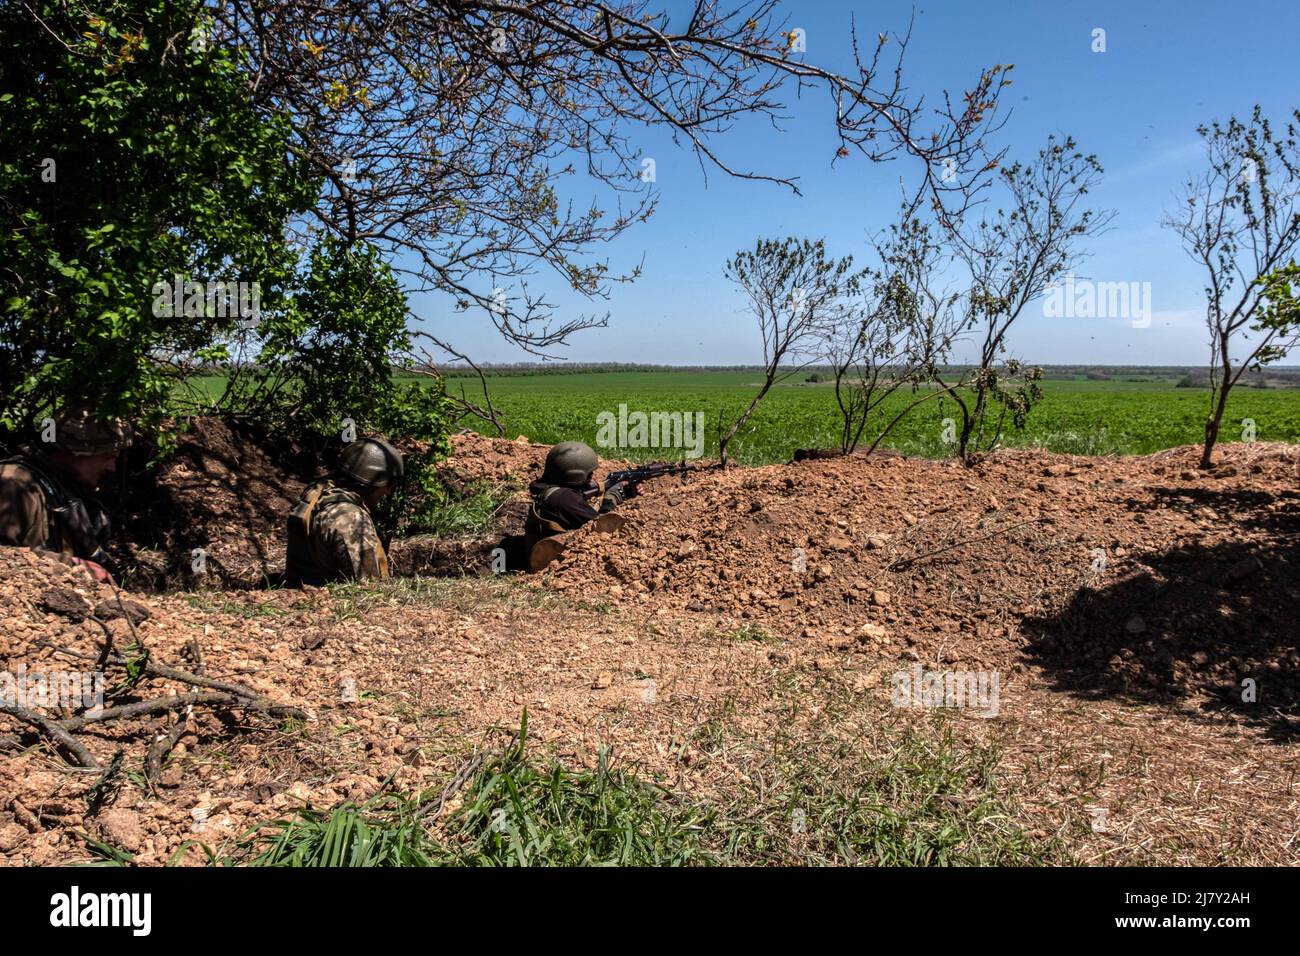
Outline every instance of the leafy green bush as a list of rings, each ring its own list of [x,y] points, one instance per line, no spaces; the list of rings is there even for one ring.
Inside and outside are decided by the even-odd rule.
[[[93,12],[61,0],[37,0],[33,5],[0,6],[0,62],[5,63],[5,90],[0,95],[0,422],[0,438],[29,430],[55,405],[88,404],[103,416],[121,415],[154,432],[168,412],[204,413],[255,421],[269,429],[338,439],[347,418],[356,430],[421,440],[414,470],[445,453],[449,416],[442,388],[394,383],[391,366],[409,351],[405,294],[374,247],[327,237],[304,260],[287,237],[289,224],[313,206],[323,181],[289,148],[293,133],[288,117],[257,112],[249,98],[244,56],[206,41],[211,25],[199,0],[108,0]],[[215,372],[227,385],[212,396],[198,382]],[[192,378],[190,405],[176,398]]]
[[[296,256],[283,238],[285,221],[311,206],[320,184],[288,151],[289,125],[283,117],[261,118],[249,103],[239,58],[205,43],[207,24],[198,0],[106,0],[94,9],[56,0],[0,5],[0,62],[4,62],[5,90],[0,95],[0,397],[0,431],[28,428],[53,404],[84,401],[103,413],[158,420],[185,361],[221,337],[239,334],[236,318],[211,309],[159,309],[160,287],[193,280],[259,283],[264,314],[282,309]]]

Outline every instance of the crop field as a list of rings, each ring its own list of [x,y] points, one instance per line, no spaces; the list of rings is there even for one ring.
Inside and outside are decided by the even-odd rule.
[[[508,438],[522,435],[545,444],[573,438],[598,446],[599,414],[618,416],[621,403],[631,412],[703,414],[705,457],[717,455],[720,421],[733,421],[758,388],[758,373],[751,371],[605,371],[536,375],[494,375],[488,379],[494,404],[504,415]],[[1052,379],[1043,382],[1044,400],[1034,408],[1023,432],[1006,426],[1000,442],[1007,447],[1042,447],[1055,452],[1081,454],[1143,454],[1200,441],[1210,393],[1204,388],[1175,388],[1175,379],[1152,376],[1145,381]],[[774,387],[733,445],[733,457],[741,463],[760,464],[788,461],[795,449],[838,446],[839,414],[832,384],[805,382],[806,375],[797,375]],[[1246,436],[1245,419],[1254,422],[1254,437],[1261,441],[1300,441],[1300,389],[1237,388],[1230,398],[1222,440],[1237,441]],[[957,416],[951,400],[934,399],[921,404],[902,420],[885,444],[909,455],[940,458],[949,452],[943,440],[945,418]],[[449,376],[449,392],[476,400],[482,396],[477,377]],[[610,455],[641,460],[682,457],[671,449],[649,447]],[[913,399],[912,393],[898,393],[885,405],[881,417],[894,415]]]

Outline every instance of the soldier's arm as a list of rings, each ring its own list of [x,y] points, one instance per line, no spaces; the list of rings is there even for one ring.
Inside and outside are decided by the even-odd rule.
[[[48,518],[44,497],[33,480],[17,469],[5,469],[12,472],[0,477],[0,544],[37,549],[44,547],[48,532]]]
[[[570,488],[560,488],[549,496],[546,501],[547,510],[555,514],[557,521],[566,528],[572,530],[596,518],[601,513],[591,507],[581,493]],[[602,508],[602,512],[609,509]]]

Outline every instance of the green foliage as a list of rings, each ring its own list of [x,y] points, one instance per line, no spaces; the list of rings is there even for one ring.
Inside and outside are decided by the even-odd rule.
[[[1059,861],[1060,847],[1033,837],[1014,821],[1006,795],[1000,791],[996,770],[1002,757],[998,748],[956,740],[948,723],[939,717],[931,731],[892,731],[868,748],[860,738],[829,732],[807,739],[802,735],[778,746],[777,761],[785,788],[778,801],[760,812],[769,817],[769,831],[788,829],[795,816],[801,821],[802,843],[788,862],[803,865],[840,865],[846,863],[871,866],[1020,865]]]
[[[39,0],[30,11],[17,4],[0,8],[0,56],[5,64],[6,89],[0,104],[0,431],[26,431],[53,405],[86,402],[103,415],[121,415],[153,429],[169,411],[202,412],[255,420],[266,428],[338,438],[346,418],[358,430],[421,440],[412,462],[415,475],[447,450],[448,410],[440,384],[394,383],[391,368],[409,349],[405,295],[374,247],[330,237],[315,245],[305,263],[286,238],[287,224],[313,206],[322,183],[288,148],[293,134],[287,117],[256,111],[248,96],[244,57],[206,41],[209,24],[198,0],[111,0],[92,13],[62,0]],[[216,371],[229,385],[215,395],[184,387],[195,374]],[[242,283],[244,310],[230,308],[215,283]]]
[[[173,864],[192,846],[213,865],[359,867],[457,865],[462,866],[893,865],[1017,865],[1069,862],[1059,840],[1043,840],[1025,831],[1006,779],[998,774],[1002,756],[996,745],[958,739],[942,714],[915,726],[879,721],[857,731],[844,733],[850,698],[834,699],[810,721],[793,719],[801,704],[797,697],[786,702],[793,709],[771,740],[754,738],[722,712],[695,728],[690,745],[698,763],[763,753],[763,788],[737,781],[715,804],[692,801],[616,768],[602,749],[593,768],[577,769],[527,753],[527,713],[507,746],[471,770],[450,811],[438,816],[448,792],[441,785],[413,797],[383,792],[360,804],[349,801],[327,810],[302,807],[290,817],[260,823],[223,848],[191,843],[175,853]],[[129,865],[131,857],[113,846],[85,840],[99,865]]]
[[[394,399],[404,402],[404,412],[418,411],[425,433],[441,434],[444,428],[426,418],[437,406],[432,393],[418,395],[410,388],[398,390],[389,371],[394,356],[408,347],[405,298],[390,268],[365,244],[350,245],[329,236],[312,249],[305,274],[288,307],[258,327],[261,346],[251,367],[234,366],[232,382],[222,401],[238,415],[255,417],[276,427],[292,427],[308,434],[337,435],[348,418],[359,430],[384,430],[402,417],[388,407]]]
[[[409,500],[398,509],[402,519],[401,531],[405,534],[425,533],[441,536],[453,536],[489,533],[495,529],[495,518],[500,509],[516,489],[512,484],[496,485],[484,482],[459,490],[448,488],[430,464],[421,466],[420,476],[406,485],[402,492]]]
[[[177,373],[168,360],[195,353],[236,332],[236,320],[205,307],[196,315],[157,314],[158,284],[190,279],[258,282],[263,313],[282,308],[295,257],[281,237],[286,219],[310,206],[320,187],[300,162],[287,157],[288,122],[258,116],[248,102],[238,57],[202,43],[203,9],[196,0],[106,0],[95,11],[61,0],[37,0],[0,6],[0,61],[4,62],[5,92],[0,97],[0,343],[0,428],[11,431],[31,425],[39,412],[58,402],[87,402],[103,413],[159,419]]]
[[[247,835],[235,854],[219,861],[228,864],[275,867],[386,867],[434,865],[444,854],[415,814],[416,808],[411,802],[388,794],[360,806],[347,802],[329,812],[302,807],[291,819],[266,824]]]
[[[1300,267],[1292,262],[1260,278],[1256,282],[1262,289],[1263,304],[1256,314],[1253,331],[1269,333],[1269,342],[1260,346],[1255,355],[1255,369],[1284,358],[1298,343],[1300,334]]]
[[[774,639],[762,626],[755,622],[750,622],[733,631],[731,636],[734,641],[741,642],[772,643]]]

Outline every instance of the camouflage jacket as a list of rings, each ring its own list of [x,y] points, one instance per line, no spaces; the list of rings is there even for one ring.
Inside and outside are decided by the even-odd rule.
[[[388,577],[387,558],[371,514],[359,494],[324,479],[309,486],[289,516],[287,534],[286,583],[321,585],[328,582]]]
[[[14,457],[0,463],[0,544],[52,551],[86,559],[105,560],[102,548],[110,533],[109,522],[100,505],[93,498],[72,492],[76,482],[40,455]]]

